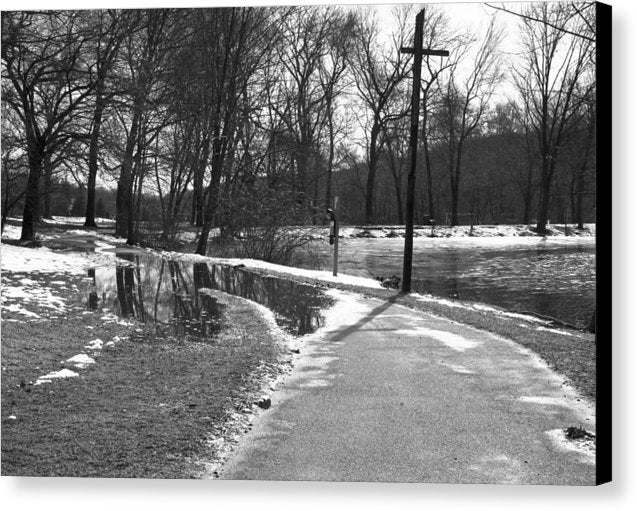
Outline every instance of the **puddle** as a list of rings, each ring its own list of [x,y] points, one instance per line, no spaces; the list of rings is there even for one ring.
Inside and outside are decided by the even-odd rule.
[[[243,268],[212,264],[168,259],[135,250],[115,250],[118,257],[115,267],[99,267],[89,270],[88,277],[93,281],[89,295],[84,298],[89,309],[105,309],[123,318],[133,317],[154,327],[157,336],[188,337],[205,341],[220,329],[224,320],[223,315],[224,305],[201,290],[212,289],[243,297],[264,305],[273,311],[278,325],[297,337],[313,332],[324,324],[322,309],[330,305],[333,301],[316,287],[256,273]]]

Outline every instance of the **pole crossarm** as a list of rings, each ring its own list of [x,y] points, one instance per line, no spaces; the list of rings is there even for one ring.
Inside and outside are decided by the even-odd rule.
[[[427,49],[423,48],[421,51],[421,55],[429,55],[434,56],[449,57],[449,50],[439,50]],[[401,47],[400,52],[407,54],[412,54],[416,53],[414,48],[408,47]]]

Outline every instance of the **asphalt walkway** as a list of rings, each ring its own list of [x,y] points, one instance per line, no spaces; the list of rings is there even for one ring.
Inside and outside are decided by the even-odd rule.
[[[303,344],[292,374],[272,396],[272,407],[258,417],[224,467],[220,477],[227,479],[543,484],[594,485],[595,476],[592,446],[566,439],[564,429],[575,425],[594,432],[594,414],[590,406],[565,385],[563,379],[548,369],[536,356],[514,343],[474,329],[381,300],[340,293],[341,301],[327,319],[326,329]]]

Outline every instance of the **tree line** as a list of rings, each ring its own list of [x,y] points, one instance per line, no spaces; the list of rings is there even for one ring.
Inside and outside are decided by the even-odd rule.
[[[51,197],[58,184],[72,182],[85,194],[85,226],[95,226],[98,182],[114,182],[116,233],[132,245],[139,241],[142,212],[148,197],[159,204],[157,220],[164,237],[174,236],[184,219],[198,227],[197,253],[206,254],[213,226],[230,236],[244,228],[274,222],[289,224],[323,223],[325,210],[339,194],[345,218],[361,223],[402,222],[408,149],[411,55],[399,51],[412,43],[415,6],[399,5],[392,8],[390,19],[380,18],[376,9],[323,6],[242,8],[2,12],[2,225],[13,208],[22,207],[22,240],[34,240],[39,219],[52,215]],[[425,46],[449,49],[449,58],[428,57],[423,63],[420,153],[417,204],[419,218],[459,224],[466,213],[483,221],[536,223],[537,232],[544,233],[551,217],[583,223],[594,212],[595,154],[595,9],[593,3],[530,3],[506,17],[521,33],[521,48],[514,67],[508,66],[500,47],[504,36],[496,15],[479,33],[457,32],[441,6],[425,5]],[[498,89],[507,80],[515,96],[499,100]]]

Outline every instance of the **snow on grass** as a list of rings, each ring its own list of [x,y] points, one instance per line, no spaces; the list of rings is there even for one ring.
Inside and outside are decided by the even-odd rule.
[[[84,347],[85,349],[92,350],[101,350],[103,347],[104,342],[100,339],[96,339],[92,341],[91,341],[86,345]]]
[[[120,342],[124,340],[125,339],[119,336],[114,336],[112,340],[107,342],[105,345],[107,347],[113,347]]]
[[[545,331],[562,335],[567,336],[573,336],[573,334],[562,330],[554,329],[540,326],[535,328],[535,330],[540,331]]]
[[[49,373],[45,375],[38,378],[34,385],[38,385],[46,383],[51,383],[52,380],[69,378],[78,377],[79,373],[70,370],[65,368],[59,371]]]
[[[15,312],[30,317],[40,319],[40,315],[32,311],[27,310],[29,305],[51,309],[55,311],[65,311],[67,308],[66,301],[62,298],[54,293],[54,289],[42,285],[33,279],[27,278],[20,279],[12,276],[10,272],[8,274],[3,267],[2,284],[2,310],[9,312]]]
[[[414,237],[432,236],[437,238],[444,237],[513,237],[536,236],[532,226],[521,224],[511,225],[476,225],[472,227],[468,225],[456,226],[435,225],[432,232],[431,226],[415,226],[414,231]],[[343,238],[372,238],[405,237],[405,227],[398,225],[383,225],[381,226],[340,226],[339,235]],[[567,224],[568,235],[580,237],[595,236],[595,224],[584,224],[584,230],[577,230],[575,224]],[[565,236],[565,225],[547,225],[547,236]],[[328,228],[315,228],[317,233],[321,232],[322,236],[327,236]]]
[[[33,272],[48,273],[60,273],[81,274],[85,273],[86,269],[90,264],[87,258],[77,254],[73,254],[54,252],[46,248],[28,248],[12,245],[2,244],[0,254],[2,271],[29,273]]]
[[[2,309],[10,312],[14,312],[30,317],[38,319],[42,318],[38,314],[23,308],[20,304],[14,304],[6,305],[2,304]],[[4,295],[3,298],[4,300]]]
[[[436,297],[432,295],[423,295],[415,293],[413,295],[418,301],[431,302],[450,307],[460,308],[468,310],[472,310],[492,313],[504,319],[518,319],[534,323],[537,323],[547,325],[551,323],[550,321],[539,318],[529,314],[525,314],[510,312],[494,307],[478,303],[469,303],[450,300]]]
[[[105,323],[116,323],[119,325],[126,326],[130,326],[134,323],[132,321],[128,321],[126,320],[120,319],[120,317],[113,313],[109,312],[100,317],[101,318],[99,319]]]
[[[86,218],[83,216],[79,217],[54,216],[50,219],[44,219],[42,220],[44,224],[55,225],[76,225],[80,227],[84,225]],[[107,227],[115,225],[115,219],[97,218],[95,220],[98,227]]]
[[[594,465],[596,460],[596,450],[595,439],[573,440],[568,438],[565,431],[561,429],[555,429],[544,432],[548,437],[556,448],[561,451],[571,452],[580,455],[582,461],[589,464]]]
[[[77,368],[82,369],[86,368],[89,364],[95,364],[95,360],[87,355],[83,353],[81,353],[70,358],[66,360],[66,362],[72,364]]]

